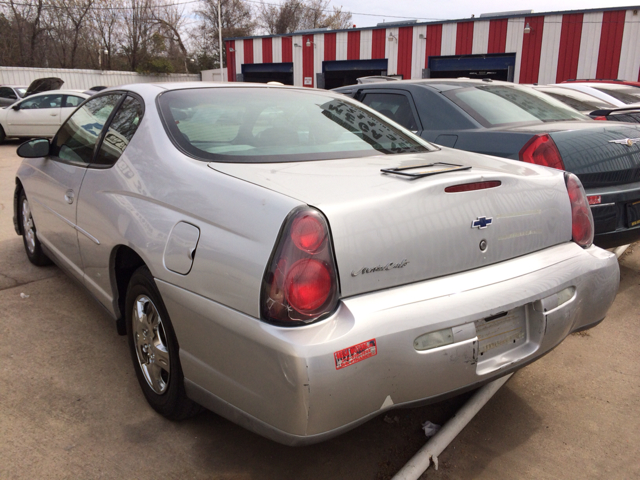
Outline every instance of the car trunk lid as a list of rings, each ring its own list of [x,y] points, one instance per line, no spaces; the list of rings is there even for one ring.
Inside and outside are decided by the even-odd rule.
[[[384,156],[339,160],[273,164],[248,164],[210,163],[213,169],[292,197],[321,210],[329,221],[337,260],[342,296],[349,296],[473,269],[530,253],[571,239],[571,212],[563,176],[555,171],[517,162],[448,149],[436,154]],[[397,175],[381,173],[381,169],[421,165],[437,161],[471,166],[469,170],[451,172],[410,180]],[[445,193],[445,187],[485,181],[500,181],[499,187],[456,193]]]
[[[640,125],[611,122],[587,122],[557,122],[534,125],[512,129],[512,131],[525,131],[534,134],[541,134],[548,133],[554,141],[560,153],[566,170],[575,174],[579,177],[585,188],[589,188],[622,184],[640,181]]]

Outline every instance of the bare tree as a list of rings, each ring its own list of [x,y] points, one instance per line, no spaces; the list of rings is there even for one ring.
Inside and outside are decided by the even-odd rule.
[[[303,30],[327,27],[334,29],[349,28],[351,21],[351,13],[342,11],[342,7],[334,7],[329,11],[330,0],[285,0],[281,5],[276,5],[262,1],[257,10],[260,25],[268,34],[285,34]]]
[[[260,25],[270,34],[282,34],[291,33],[300,29],[304,12],[304,4],[302,0],[286,0],[280,5],[261,2],[258,8]]]
[[[179,4],[171,5],[172,0],[0,0],[0,63],[4,65],[76,68],[95,68],[104,62],[106,69],[117,69],[154,72],[188,71],[191,66],[190,58],[197,59],[199,68],[212,68],[219,63],[218,4],[222,10],[222,36],[227,37],[252,35],[256,27],[251,0],[202,0],[194,21]]]
[[[322,8],[312,7],[312,10],[319,12],[324,12],[324,17],[315,23],[318,27],[312,27],[314,28],[318,28],[322,26],[332,29],[346,29],[352,27],[352,14],[342,10],[342,6],[339,7],[333,6],[330,13],[327,8],[329,2],[328,0],[322,4]],[[317,4],[321,4],[323,0],[312,0],[311,3]]]
[[[126,4],[129,8],[125,11],[124,20],[125,24],[124,33],[123,50],[132,71],[136,71],[140,64],[146,59],[149,47],[155,28],[155,23],[153,20],[155,17],[155,0],[127,0]]]
[[[47,22],[50,26],[48,33],[54,41],[52,43],[57,53],[59,63],[62,67],[75,68],[77,63],[77,56],[80,38],[87,23],[89,18],[89,13],[93,4],[94,0],[52,0],[47,11]]]
[[[219,50],[218,23],[218,2],[220,2],[223,38],[247,36],[254,34],[256,26],[252,9],[249,3],[242,0],[205,0],[201,8],[196,12],[200,20],[195,36],[196,49],[200,52],[200,57],[216,59],[218,66],[220,61],[217,54]],[[214,67],[215,62],[207,67]],[[225,53],[223,49],[223,58]]]
[[[44,7],[44,0],[20,0],[17,2],[14,0],[9,0],[9,8],[12,14],[17,43],[20,62],[22,65],[33,66],[37,64],[34,55],[36,51],[36,45],[39,38],[45,29],[42,24],[42,19]]]
[[[124,25],[123,16],[123,9],[124,3],[120,0],[96,0],[94,3],[95,8],[91,12],[91,25],[90,32],[91,40],[87,43],[91,45],[88,55],[88,61],[93,65],[99,65],[100,61],[97,55],[102,55],[102,51],[106,50],[104,65],[107,70],[112,69],[112,56],[114,56],[123,39],[123,29]]]
[[[174,42],[178,45],[183,57],[185,73],[189,73],[188,66],[188,53],[181,32],[185,19],[184,12],[184,7],[176,6],[164,8],[155,12],[153,21],[159,28],[159,32],[170,42]]]

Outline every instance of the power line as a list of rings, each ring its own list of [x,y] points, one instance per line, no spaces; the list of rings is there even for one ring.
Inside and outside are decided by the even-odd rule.
[[[412,17],[382,14],[368,13],[363,13],[346,11],[343,13],[348,13],[352,15],[367,16],[390,18],[394,18],[412,20],[432,20],[436,21],[444,19],[425,17]],[[91,5],[88,10],[134,10],[138,8],[144,8],[144,4],[138,7],[130,6],[110,6],[106,7]],[[207,0],[189,0],[184,2],[172,3],[157,5],[152,5],[153,8],[167,8],[196,3],[208,3]],[[65,6],[45,3],[43,2],[41,9],[60,9],[65,10],[71,8],[83,8],[83,5]],[[1,0],[0,5],[27,7],[38,7],[37,3],[10,2],[5,0]],[[257,1],[258,0],[243,0],[245,2],[255,4],[281,7],[281,4]],[[325,13],[334,13],[334,10],[324,9],[320,9]]]
[[[405,19],[414,20],[446,20],[444,19],[425,17],[415,17],[401,16],[381,14],[367,13],[361,13],[355,12],[347,11],[343,13],[348,13],[352,15],[374,16],[378,17],[393,18]],[[254,0],[244,0],[245,2],[250,3],[267,5],[280,7],[282,4],[271,3]],[[335,10],[323,9],[319,10],[326,13],[333,13]]]
[[[144,8],[146,5],[141,5],[137,7],[128,6],[122,7],[111,6],[107,7],[103,7],[91,5],[87,10],[134,10],[138,8]],[[65,10],[75,8],[81,9],[86,8],[81,5],[64,6],[60,5],[48,4],[43,2],[41,9],[56,9]],[[187,0],[189,1],[175,3],[156,5],[151,6],[154,8],[165,8],[179,6],[194,3],[199,3],[204,0]],[[4,0],[0,1],[0,5],[33,7],[35,8],[39,6],[34,3],[27,3],[9,2]]]
[[[412,17],[384,14],[368,13],[345,11],[351,15],[366,16],[412,20],[449,21],[489,21],[493,19],[492,17],[476,17],[461,19],[447,19],[428,17]],[[184,2],[169,3],[149,6],[152,8],[168,8],[197,3],[215,3],[207,0],[188,0]],[[124,6],[120,7],[114,6],[105,7],[92,5],[87,10],[135,10],[139,8],[145,8],[145,4],[136,7],[132,6]],[[66,6],[44,3],[44,1],[40,8],[45,9],[54,9],[66,10],[74,8],[84,9],[83,5]],[[12,2],[4,0],[0,0],[0,5],[12,6],[34,7],[38,7],[37,3],[30,3]],[[248,3],[281,7],[283,4],[272,3],[255,0],[241,0]],[[589,21],[577,22],[585,24],[597,24],[612,23],[617,24],[621,22]],[[545,16],[544,11],[536,14],[529,14],[516,17],[521,18],[529,16]],[[549,22],[545,21],[545,24],[562,24],[562,21],[553,21]],[[326,13],[334,13],[334,10],[324,9],[319,10]],[[621,7],[622,11],[626,7]],[[626,21],[622,23],[630,23]]]

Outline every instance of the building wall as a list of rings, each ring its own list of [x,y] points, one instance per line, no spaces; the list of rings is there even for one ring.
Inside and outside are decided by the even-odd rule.
[[[227,81],[227,69],[225,68],[221,70],[219,69],[204,70],[200,72],[201,80],[207,82],[223,82]]]
[[[404,78],[421,78],[429,56],[435,56],[498,53],[516,53],[514,79],[516,83],[552,83],[574,78],[616,78],[640,81],[640,12],[637,6],[616,9],[545,13],[517,17],[468,19],[455,22],[417,24],[388,28],[377,27],[291,36],[257,37],[239,40],[226,40],[228,52],[232,41],[236,46],[229,54],[229,62],[234,64],[237,73],[241,73],[242,63],[260,63],[269,56],[264,50],[270,48],[272,63],[294,61],[294,85],[308,87],[315,87],[317,74],[322,72],[322,60],[360,60],[380,58],[388,59],[388,75],[402,74]],[[523,33],[528,23],[531,29],[530,33]]]

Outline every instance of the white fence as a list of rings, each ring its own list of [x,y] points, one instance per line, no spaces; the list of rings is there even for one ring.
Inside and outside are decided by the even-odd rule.
[[[145,75],[134,72],[73,69],[30,68],[20,67],[0,67],[0,84],[19,85],[28,86],[34,79],[45,77],[59,77],[65,82],[62,88],[67,89],[79,89],[86,90],[93,86],[115,86],[136,83],[155,83],[201,81],[201,74],[175,74]]]

